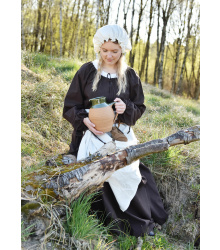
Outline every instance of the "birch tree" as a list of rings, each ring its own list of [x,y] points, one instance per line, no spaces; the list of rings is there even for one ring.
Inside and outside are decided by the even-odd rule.
[[[191,23],[193,8],[194,4],[194,0],[191,0],[190,3],[188,18],[187,27],[187,32],[186,41],[184,57],[181,69],[180,78],[178,84],[177,92],[175,93],[180,94],[182,94],[182,88],[183,76],[183,72],[185,67],[186,61],[188,55],[189,49],[189,42],[191,34],[192,25]]]
[[[154,80],[153,85],[156,86],[157,78],[158,67],[160,55],[159,43],[159,39],[160,35],[159,37],[160,27],[160,12],[161,4],[161,0],[157,0],[156,3],[157,1],[157,43],[156,41],[157,45],[157,52],[155,64],[154,71]]]
[[[165,46],[166,36],[166,32],[168,21],[175,7],[173,6],[174,0],[169,0],[168,2],[167,0],[165,7],[163,5],[162,10],[162,15],[163,25],[161,38],[160,49],[160,54],[161,56],[158,67],[158,85],[161,90],[163,87],[162,83],[163,71],[164,54]]]
[[[179,8],[178,7],[179,12],[178,14],[180,18],[179,20],[178,37],[175,42],[176,48],[177,46],[176,51],[175,59],[174,72],[172,81],[172,85],[171,92],[174,93],[176,92],[176,86],[177,70],[179,62],[180,51],[182,43],[184,36],[185,29],[186,17],[187,10],[188,4],[188,0],[187,0],[180,3]],[[185,1],[185,11],[183,12],[184,3]],[[176,22],[175,20],[175,24],[176,26]],[[184,12],[184,16],[183,14]]]
[[[138,43],[140,30],[140,26],[142,21],[143,13],[147,3],[147,0],[144,5],[143,2],[145,1],[141,0],[139,8],[138,19],[138,25],[136,30],[136,34],[135,41],[133,46],[133,50],[130,53],[130,64],[132,68],[134,66],[134,62],[136,53],[136,47]],[[133,28],[133,20],[132,22],[132,30]]]
[[[59,30],[60,40],[60,58],[62,55],[62,45],[63,47],[62,40],[62,0],[60,0],[59,4],[60,10],[60,26]]]
[[[123,20],[123,27],[126,31],[128,34],[127,23],[127,16],[129,8],[131,1],[132,0],[129,0],[128,5],[126,5],[126,0],[124,0],[123,3],[123,11],[124,15]]]
[[[35,41],[34,48],[35,52],[37,52],[38,46],[38,36],[40,32],[41,15],[41,12],[43,1],[44,0],[39,0],[38,4],[38,8],[37,13],[38,13],[37,18],[37,22],[35,32]]]
[[[148,74],[149,56],[150,44],[150,40],[153,24],[153,20],[154,8],[155,10],[153,3],[154,5],[154,0],[151,0],[150,7],[149,25],[148,27],[147,40],[145,47],[144,53],[141,64],[141,68],[139,73],[140,79],[143,73],[145,68],[145,83],[148,83]],[[145,62],[146,64],[146,69],[145,66]]]
[[[133,0],[132,9],[131,23],[130,38],[132,48],[133,46],[133,36],[134,30],[133,24],[135,9],[134,5],[135,7],[135,0]],[[129,56],[129,58],[130,66],[133,67],[132,56],[133,53],[131,49]]]
[[[119,13],[121,4],[122,1],[120,0],[119,3],[118,8],[117,15],[115,23],[117,24],[118,22]]]
[[[24,9],[24,3],[22,0],[21,5],[21,25],[22,39],[22,49],[25,50],[25,42],[24,27],[24,13],[23,15]]]

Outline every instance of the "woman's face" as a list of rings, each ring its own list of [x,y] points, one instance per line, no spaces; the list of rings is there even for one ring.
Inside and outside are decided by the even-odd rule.
[[[100,49],[100,54],[103,60],[105,65],[107,65],[111,66],[117,63],[118,60],[120,59],[122,51],[121,46],[120,48],[119,44],[116,44],[111,41],[108,41],[103,44]]]

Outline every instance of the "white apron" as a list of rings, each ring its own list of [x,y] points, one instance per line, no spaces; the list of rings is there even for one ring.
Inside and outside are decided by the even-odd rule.
[[[129,206],[131,201],[135,195],[137,191],[138,186],[141,180],[141,176],[139,168],[139,159],[131,164],[125,167],[114,172],[110,178],[108,178],[106,182],[108,182],[113,192],[121,210],[124,212]],[[98,139],[88,130],[87,130],[81,141],[77,157],[77,161],[81,160],[87,157],[91,154],[93,154],[101,148],[104,144]],[[124,124],[120,124],[120,129],[128,139],[128,142],[115,141],[117,150],[120,150],[132,145],[137,145],[137,139],[134,134],[134,133],[131,127],[128,134],[129,128],[130,127]],[[112,140],[110,133],[105,133],[99,137],[102,141],[106,143]]]

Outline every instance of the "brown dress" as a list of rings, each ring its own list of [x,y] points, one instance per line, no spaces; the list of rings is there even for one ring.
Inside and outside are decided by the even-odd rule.
[[[126,105],[126,109],[124,113],[118,115],[118,119],[122,122],[130,126],[134,125],[144,112],[146,108],[144,104],[144,95],[140,79],[132,68],[128,68],[126,72],[127,80],[128,85],[125,92],[118,95],[117,78],[111,78],[102,76],[98,84],[98,87],[96,91],[92,91],[92,86],[95,74],[97,72],[95,67],[91,61],[81,66],[75,75],[65,98],[63,113],[63,117],[71,123],[74,129],[72,136],[72,140],[69,153],[76,155],[84,132],[88,129],[82,120],[89,115],[85,110],[90,108],[91,106],[89,99],[105,95],[107,103],[111,103],[117,97],[121,98]],[[105,213],[106,223],[108,223],[112,219],[121,219],[118,224],[119,230],[125,231],[128,225],[128,230],[131,235],[139,236],[146,232],[151,231],[155,225],[154,221],[162,225],[167,220],[167,214],[165,210],[152,175],[147,167],[140,163],[140,172],[142,176],[142,180],[139,185],[138,190],[129,207],[125,212],[121,211],[110,187],[108,183],[105,183],[101,196],[93,204],[93,209]]]

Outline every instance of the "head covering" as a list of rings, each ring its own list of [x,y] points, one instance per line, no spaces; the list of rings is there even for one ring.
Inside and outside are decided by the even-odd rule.
[[[100,50],[100,48],[104,42],[109,40],[110,38],[112,42],[115,42],[117,40],[122,49],[122,53],[125,53],[126,51],[130,51],[132,47],[127,33],[124,28],[120,27],[121,26],[114,24],[116,25],[108,25],[104,26],[97,30],[96,34],[95,34],[93,39],[94,49],[97,54]]]

